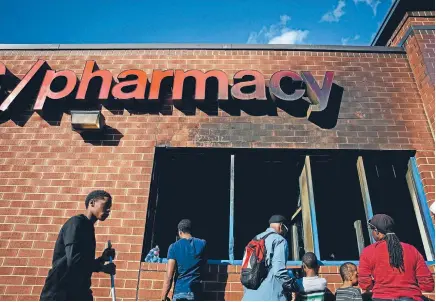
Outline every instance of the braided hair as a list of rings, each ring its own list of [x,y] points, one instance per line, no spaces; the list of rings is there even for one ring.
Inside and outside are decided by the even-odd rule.
[[[400,272],[404,272],[405,271],[403,254],[403,249],[399,240],[395,233],[386,233],[384,240],[386,241],[388,249],[389,257],[389,259],[391,267],[397,268]]]

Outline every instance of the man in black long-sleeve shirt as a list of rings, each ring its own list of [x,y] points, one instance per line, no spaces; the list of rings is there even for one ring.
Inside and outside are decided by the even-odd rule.
[[[52,264],[52,268],[49,272],[45,284],[41,293],[40,300],[88,301],[93,299],[91,287],[91,277],[93,272],[103,272],[109,274],[115,274],[115,265],[111,263],[105,264],[109,257],[115,258],[115,250],[111,248],[105,249],[101,257],[95,259],[96,243],[94,225],[97,220],[104,221],[109,216],[112,203],[112,198],[110,194],[101,190],[90,192],[85,201],[86,209],[86,213],[71,217],[62,227],[55,245]]]

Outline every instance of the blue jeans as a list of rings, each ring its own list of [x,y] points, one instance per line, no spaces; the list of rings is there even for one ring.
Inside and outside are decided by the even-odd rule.
[[[177,293],[173,295],[173,301],[193,301],[195,300],[195,296],[193,292],[185,292],[181,293]]]

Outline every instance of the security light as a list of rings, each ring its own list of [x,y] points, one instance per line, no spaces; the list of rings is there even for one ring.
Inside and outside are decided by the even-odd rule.
[[[101,112],[97,110],[91,110],[87,111],[71,111],[71,117],[72,129],[78,132],[89,131],[102,131],[105,126],[105,119]]]

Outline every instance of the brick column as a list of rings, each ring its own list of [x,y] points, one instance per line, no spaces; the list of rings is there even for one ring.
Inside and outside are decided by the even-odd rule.
[[[403,19],[397,28],[388,44],[391,46],[402,46],[406,50],[410,65],[419,91],[421,96],[425,112],[431,132],[434,139],[435,115],[435,109],[434,105],[435,95],[435,88],[434,84],[435,80],[435,29],[434,12],[424,11],[426,12],[408,12]]]
[[[430,131],[434,140],[435,116],[435,36],[435,12],[426,11],[422,12],[407,12],[403,19],[394,32],[388,44],[390,46],[402,46],[406,51],[409,63],[419,92],[421,97],[424,111]],[[428,204],[431,205],[435,199],[434,172],[434,150],[419,150],[416,155],[420,175],[423,182]]]

